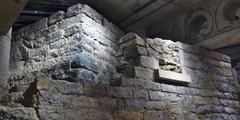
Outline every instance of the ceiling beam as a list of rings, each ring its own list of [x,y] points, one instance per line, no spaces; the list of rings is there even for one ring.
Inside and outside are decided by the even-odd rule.
[[[156,0],[150,4],[147,4],[149,5],[143,7],[123,20],[119,23],[120,25],[120,26],[124,27],[128,27],[133,24],[137,22],[138,21],[140,21],[147,16],[150,15],[155,12],[168,5],[175,0]]]
[[[199,42],[199,43],[196,44],[210,49],[214,49],[213,50],[229,46],[236,44],[239,44],[240,42],[240,28],[235,28],[237,29],[233,29],[229,31],[223,33],[219,33],[219,34],[212,37]]]

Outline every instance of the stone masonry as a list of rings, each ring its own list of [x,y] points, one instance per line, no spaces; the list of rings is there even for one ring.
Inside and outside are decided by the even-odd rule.
[[[50,17],[16,32],[12,50],[12,76],[9,81],[10,91],[11,94],[1,98],[0,115],[0,119],[9,120],[240,120],[239,87],[236,72],[232,67],[230,63],[231,59],[227,56],[201,47],[188,45],[178,42],[174,42],[157,38],[153,39],[147,38],[142,38],[133,33],[126,34],[120,39],[122,35],[122,31],[95,12],[94,10],[85,5],[79,4],[69,8],[67,12],[59,12]],[[168,80],[176,74],[188,76],[192,79],[185,84],[176,83]],[[170,73],[165,81],[161,78],[157,78],[162,75],[158,71],[163,71]]]
[[[116,73],[115,67],[117,63],[114,57],[118,48],[118,41],[123,34],[121,30],[88,6],[79,4],[72,7],[68,8],[67,12],[60,11],[45,19],[21,29],[14,33],[11,60],[12,58],[11,64],[12,74],[10,80],[10,86],[15,87],[28,85],[33,80],[36,72],[44,73],[44,77],[59,80],[65,80],[73,82],[79,82],[83,81],[87,82],[108,83],[113,80]]]

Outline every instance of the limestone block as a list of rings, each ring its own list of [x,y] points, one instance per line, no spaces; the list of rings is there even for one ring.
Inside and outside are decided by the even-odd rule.
[[[159,90],[160,92],[161,88],[161,87],[159,83],[157,83],[153,82],[140,79],[128,78],[122,78],[121,81],[121,86],[126,87],[133,87],[141,89],[152,90],[157,91]]]
[[[15,119],[30,120],[38,120],[38,117],[36,111],[35,112],[34,108],[19,107],[13,108],[6,107],[0,106],[0,108],[1,114],[0,119],[4,120],[7,119],[11,120]]]
[[[108,95],[111,97],[118,98],[126,98],[127,99],[128,98],[132,98],[132,90],[130,88],[118,87],[110,87],[106,90],[108,91]]]
[[[50,80],[49,82],[51,83],[48,83],[50,87],[49,86],[49,91],[56,93],[59,93],[69,95],[82,95],[84,93],[83,89],[83,85],[80,83],[73,83],[61,80]],[[40,80],[39,83],[39,85],[42,85],[40,84],[44,82],[40,82],[42,81]],[[47,83],[43,84],[47,87]]]
[[[147,102],[146,105],[146,109],[149,110],[167,110],[168,108],[167,109],[167,104],[164,102]]]
[[[48,25],[50,26],[51,25],[55,24],[55,23],[60,21],[64,19],[66,16],[64,11],[59,11],[55,13],[49,17]]]
[[[134,72],[136,78],[141,79],[147,80],[151,81],[154,80],[154,70],[147,68],[139,67],[135,67],[134,70],[135,74]]]
[[[159,69],[159,62],[154,58],[146,56],[141,56],[140,59],[140,64],[143,68],[144,67],[156,70],[157,69]]]
[[[170,83],[172,82],[173,83],[190,83],[191,81],[191,77],[188,75],[174,72],[163,70],[159,70],[161,69],[157,70],[156,69],[155,75],[157,80],[161,80],[165,81],[164,80]]]
[[[145,90],[137,88],[133,88],[133,98],[136,99],[144,100],[148,100],[148,92]]]
[[[82,12],[91,18],[98,23],[102,24],[103,19],[106,19],[104,18],[95,10],[89,6],[85,4],[83,4],[82,7]]]
[[[83,11],[81,11],[83,7],[83,5],[81,4],[77,4],[73,6],[72,6],[67,9],[67,14],[66,12],[67,17],[71,17],[81,13]]]
[[[115,113],[116,119],[117,120],[143,120],[143,113],[134,111],[126,110],[121,110]]]
[[[221,63],[219,63],[221,68],[232,68],[232,67],[231,63],[222,61],[219,62]]]
[[[168,93],[155,91],[150,91],[149,93],[149,97],[151,101],[170,101],[175,102],[183,99],[180,95]]]
[[[143,101],[139,100],[128,99],[128,100],[123,101],[125,102],[125,106],[128,110],[141,111],[144,109],[145,109],[146,105],[147,104]]]
[[[77,33],[81,33],[81,31],[82,27],[79,25],[76,25],[72,26],[68,28],[67,28],[64,30],[65,32],[64,36],[66,37],[71,36]]]
[[[144,120],[163,120],[164,119],[164,115],[163,111],[149,110],[148,110],[144,112]]]
[[[120,39],[119,43],[122,45],[124,44],[124,46],[131,47],[133,47],[137,45],[144,46],[145,46],[145,41],[140,37],[136,34],[134,33],[129,33],[127,34]]]
[[[50,86],[50,81],[48,80],[41,80],[37,82],[37,89],[40,90],[49,90]]]
[[[205,97],[193,96],[192,99],[193,104],[200,105],[218,105],[219,103],[219,99],[215,97]]]
[[[106,88],[104,86],[100,85],[86,84],[84,84],[84,93],[89,96],[95,96],[93,97],[100,96],[105,96],[106,94]]]

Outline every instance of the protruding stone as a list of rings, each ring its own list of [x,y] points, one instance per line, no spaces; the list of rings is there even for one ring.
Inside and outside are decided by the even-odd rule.
[[[176,83],[181,83],[179,84],[183,83],[182,84],[190,83],[191,81],[191,80],[190,76],[189,76],[185,74],[178,73],[164,70],[159,70],[161,69],[155,71],[156,74],[155,75],[157,80],[159,80],[164,81],[164,80],[168,81],[169,84],[169,82]]]
[[[65,14],[65,12],[63,11],[59,11],[49,17],[48,25],[52,25],[56,23],[57,22],[61,21],[62,20],[66,17]]]
[[[154,80],[154,70],[147,68],[140,67],[136,67],[134,68],[135,72],[135,77],[139,79],[149,80],[151,80],[149,81]]]
[[[159,62],[154,58],[146,56],[141,56],[140,59],[140,65],[147,68],[154,69],[154,70],[159,69]]]
[[[73,6],[72,6],[67,9],[67,14],[66,12],[67,17],[71,17],[81,13],[82,11],[82,9],[83,5],[81,4],[77,4]]]
[[[133,47],[137,45],[144,46],[145,46],[145,41],[140,37],[136,34],[134,33],[129,33],[127,34],[121,38],[119,42],[121,43],[119,44],[123,44],[123,42],[125,46],[129,47]]]

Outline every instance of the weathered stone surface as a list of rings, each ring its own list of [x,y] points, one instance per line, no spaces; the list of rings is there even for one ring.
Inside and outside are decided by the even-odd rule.
[[[60,11],[54,14],[49,17],[48,25],[53,25],[53,24],[62,20],[65,18],[65,12],[64,11]]]
[[[38,120],[38,117],[36,111],[35,112],[34,108],[28,108],[24,107],[12,108],[0,106],[0,119],[5,120]]]
[[[136,67],[134,68],[135,70],[135,77],[139,79],[149,80],[150,81],[154,79],[154,71],[151,69],[140,67]]]
[[[237,76],[235,71],[231,66],[229,57],[213,51],[197,46],[188,45],[158,38],[152,39],[144,39],[133,33],[128,34],[119,41],[123,32],[87,5],[79,4],[68,9],[67,13],[59,12],[46,19],[22,29],[18,30],[14,35],[12,51],[12,76],[9,81],[10,90],[5,92],[0,92],[0,112],[0,119],[13,120],[11,119],[22,120],[36,120],[40,119],[47,120],[79,120],[177,120],[239,120],[239,86],[237,82]],[[168,80],[160,83],[152,82],[158,79],[154,73],[154,69],[168,71],[166,72],[161,72],[162,77]],[[180,84],[168,81],[179,79],[186,81],[189,79],[181,75],[188,75],[193,80],[188,84]],[[109,84],[113,79],[115,84]]]
[[[120,39],[119,43],[122,44],[124,43],[123,47],[124,46],[129,47],[133,47],[137,45],[144,46],[145,46],[145,41],[140,37],[136,34],[134,33],[128,33],[128,34],[124,36]]]
[[[124,110],[122,110],[116,113],[116,117],[117,115],[116,120],[142,120],[143,118],[143,113],[139,112]]]
[[[75,82],[79,82],[83,79],[90,81],[105,83],[109,83],[113,78],[114,74],[117,74],[115,67],[117,63],[115,58],[115,54],[119,48],[118,43],[120,37],[122,36],[123,32],[109,21],[104,18],[93,9],[86,5],[78,4],[67,9],[67,12],[60,11],[47,18],[42,19],[38,22],[18,30],[14,34],[12,52],[13,54],[11,59],[12,63],[12,79],[13,83],[20,84],[13,81],[24,81],[29,82],[24,79],[15,76],[25,76],[24,74],[36,71],[40,71],[47,77],[57,80],[65,80]]]
[[[67,9],[67,14],[66,12],[67,17],[69,17],[80,14],[82,11],[82,9],[83,5],[81,4],[77,4],[73,6],[72,6]]]
[[[97,79],[96,74],[94,72],[84,69],[74,69],[76,70],[71,70],[71,77],[69,81],[74,82],[80,83],[82,82],[86,83],[84,82],[98,82],[96,81]]]
[[[109,96],[117,98],[131,98],[132,96],[132,90],[130,88],[126,88],[120,87],[114,88],[110,87],[109,89],[108,87],[108,92]]]
[[[159,62],[154,58],[149,57],[145,56],[141,56],[140,61],[140,65],[144,67],[154,69],[154,70],[159,69]]]

